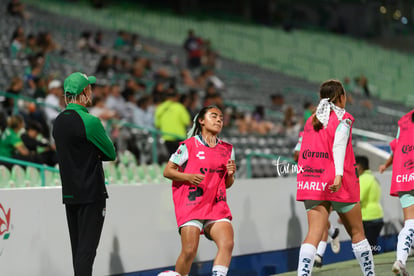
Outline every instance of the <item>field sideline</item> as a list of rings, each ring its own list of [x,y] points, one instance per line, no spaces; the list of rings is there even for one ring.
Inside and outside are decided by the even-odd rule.
[[[333,275],[337,276],[362,275],[359,265],[355,259],[348,261],[335,263],[324,266],[321,268],[314,268],[312,274],[314,276],[324,276]],[[374,256],[376,276],[389,276],[394,274],[390,271],[395,260],[395,251],[376,255]],[[411,273],[414,272],[414,257],[409,257],[407,264],[408,271]],[[296,271],[290,272],[281,274],[277,274],[277,276],[292,276],[297,275]]]

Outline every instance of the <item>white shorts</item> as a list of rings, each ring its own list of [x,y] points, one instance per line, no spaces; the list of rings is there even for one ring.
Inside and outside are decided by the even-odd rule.
[[[181,235],[181,228],[187,226],[192,226],[197,227],[200,231],[200,232],[205,234],[206,238],[210,239],[211,241],[211,237],[204,232],[204,229],[208,226],[214,223],[219,222],[227,222],[231,224],[231,221],[227,218],[221,218],[223,219],[211,220],[191,220],[186,222],[179,226],[179,232]]]

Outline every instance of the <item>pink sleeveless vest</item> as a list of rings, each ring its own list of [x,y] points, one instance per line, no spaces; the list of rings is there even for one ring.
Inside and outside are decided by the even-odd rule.
[[[398,192],[414,190],[414,137],[413,133],[414,129],[414,124],[411,120],[413,110],[405,115],[399,120],[398,124],[400,131],[399,137],[396,144],[394,153],[393,162],[393,167],[391,187],[390,194],[393,196],[398,196]]]
[[[208,147],[199,142],[194,136],[182,142],[186,145],[188,152],[188,160],[180,170],[185,173],[200,174],[206,175],[204,179],[198,186],[193,185],[188,182],[173,181],[172,187],[176,218],[178,227],[189,220],[197,219],[200,220],[215,220],[224,218],[233,219],[227,203],[225,181],[227,175],[226,164],[231,157],[232,145],[228,143],[221,141],[213,148]]]
[[[335,168],[332,149],[336,130],[340,122],[335,113],[331,111],[328,125],[326,129],[322,129],[318,132],[314,131],[312,121],[314,115],[309,118],[305,124],[301,150],[298,162],[297,189],[297,201],[310,200],[319,200],[334,201],[348,203],[358,202],[360,199],[360,194],[359,181],[356,172],[355,158],[352,146],[352,124],[350,135],[346,149],[344,164],[344,172],[342,180],[342,185],[338,192],[333,193],[327,188],[333,184],[335,176]],[[354,123],[354,118],[347,111],[342,119],[350,119]]]

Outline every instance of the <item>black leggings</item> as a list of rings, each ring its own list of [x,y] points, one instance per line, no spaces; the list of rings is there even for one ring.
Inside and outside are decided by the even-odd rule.
[[[66,209],[67,221],[69,229],[71,243],[74,272],[74,276],[91,276],[94,261],[104,221],[105,215],[106,200],[100,201],[88,204],[66,204]]]
[[[378,220],[363,221],[363,225],[365,234],[368,241],[371,246],[373,254],[378,254],[380,249],[377,243],[378,237],[382,228],[384,224],[383,219],[376,219]]]

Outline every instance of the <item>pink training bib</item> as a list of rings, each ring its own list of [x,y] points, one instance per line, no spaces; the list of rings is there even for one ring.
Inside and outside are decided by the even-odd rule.
[[[398,125],[400,130],[399,137],[396,143],[393,160],[393,168],[391,185],[390,194],[393,196],[398,196],[398,192],[414,190],[414,137],[413,133],[414,129],[414,124],[411,119],[414,111],[411,111],[405,115],[399,120]]]
[[[328,125],[326,129],[322,129],[317,132],[313,129],[312,120],[314,115],[309,118],[305,125],[300,154],[298,162],[297,189],[297,201],[310,200],[321,200],[353,203],[359,201],[360,194],[359,181],[356,174],[355,158],[352,146],[352,126],[354,119],[350,114],[346,112],[342,119],[351,119],[351,128],[350,135],[346,149],[344,164],[344,170],[341,187],[338,192],[333,193],[327,188],[333,184],[335,176],[335,168],[332,149],[336,130],[340,122],[335,113],[331,111]]]
[[[179,170],[185,173],[200,174],[206,175],[204,179],[198,186],[193,185],[188,182],[183,182],[173,181],[172,187],[176,218],[178,227],[189,220],[197,219],[200,220],[214,220],[224,218],[233,219],[227,203],[225,181],[227,174],[226,164],[231,157],[232,145],[220,140],[218,144],[213,148],[204,145],[193,136],[183,142],[186,146],[188,151],[188,161]]]

